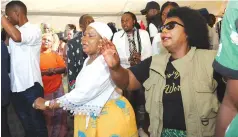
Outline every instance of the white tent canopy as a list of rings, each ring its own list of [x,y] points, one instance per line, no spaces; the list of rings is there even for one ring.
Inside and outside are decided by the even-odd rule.
[[[37,24],[44,23],[48,23],[52,25],[54,29],[60,30],[64,30],[65,25],[70,23],[78,26],[78,21],[80,16],[84,14],[89,14],[93,16],[96,21],[101,21],[106,23],[109,22],[115,22],[119,28],[121,27],[120,22],[121,18],[121,14],[126,11],[134,12],[137,16],[138,20],[145,20],[144,16],[140,15],[140,10],[144,9],[146,4],[149,0],[21,0],[27,5],[28,11],[28,17],[31,22]],[[200,1],[189,1],[173,0],[181,6],[188,6],[195,9],[207,8],[209,12],[217,16],[221,16],[224,11],[226,1],[204,1],[206,0]],[[2,9],[4,7],[3,5],[10,0],[1,0]],[[156,1],[161,5],[166,2],[165,0]]]

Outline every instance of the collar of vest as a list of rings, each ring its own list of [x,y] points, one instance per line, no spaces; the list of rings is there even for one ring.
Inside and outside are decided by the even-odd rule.
[[[167,52],[163,52],[163,53],[156,55],[152,57],[152,60],[150,68],[151,69],[155,71],[161,75],[165,78],[165,72],[167,64],[171,55],[171,54]],[[181,75],[185,75],[180,73],[182,73],[189,72],[185,70],[188,70],[189,68],[187,63],[191,62],[192,58],[193,59],[196,49],[196,47],[191,47],[190,51],[183,57],[172,61],[172,63],[175,68],[180,74]]]

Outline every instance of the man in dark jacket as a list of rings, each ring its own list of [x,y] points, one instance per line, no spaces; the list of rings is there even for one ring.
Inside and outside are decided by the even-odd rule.
[[[141,10],[141,14],[144,15],[146,15],[147,25],[147,30],[150,36],[151,40],[152,42],[154,37],[158,32],[158,29],[162,22],[161,19],[159,12],[160,14],[160,6],[157,2],[153,1],[150,2],[148,2],[145,8],[146,9]]]
[[[2,30],[1,39],[1,130],[2,128],[1,136],[4,137],[11,137],[11,135],[9,130],[8,121],[7,123],[8,119],[7,109],[10,102],[10,96],[11,92],[10,87],[10,79],[8,74],[10,71],[10,58],[6,44],[4,42],[6,38],[6,35],[2,34],[5,32],[3,31]]]

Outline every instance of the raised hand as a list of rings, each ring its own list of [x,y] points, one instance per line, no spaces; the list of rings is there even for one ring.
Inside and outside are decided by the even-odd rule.
[[[38,97],[34,102],[34,107],[35,109],[46,110],[45,102],[46,100],[41,97]]]
[[[100,45],[101,49],[101,53],[103,56],[109,68],[113,70],[117,69],[120,65],[120,59],[115,46],[112,42],[104,38],[101,41]]]

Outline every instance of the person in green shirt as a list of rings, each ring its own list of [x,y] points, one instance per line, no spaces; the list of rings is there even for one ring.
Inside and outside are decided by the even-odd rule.
[[[216,137],[238,137],[238,129],[237,131],[238,123],[238,25],[237,27],[238,21],[238,1],[229,1],[227,5],[226,11],[222,21],[221,38],[221,39],[217,56],[213,64],[214,70],[223,75],[227,80],[227,86],[226,93],[220,108],[217,120],[216,127]]]

